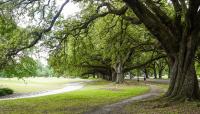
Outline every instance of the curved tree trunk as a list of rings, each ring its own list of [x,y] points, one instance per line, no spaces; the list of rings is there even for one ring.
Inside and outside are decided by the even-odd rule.
[[[198,99],[200,98],[198,80],[197,78],[195,69],[193,59],[191,58],[191,53],[189,52],[184,58],[183,55],[179,55],[177,58],[176,56],[172,62],[173,65],[172,66],[170,74],[171,75],[169,88],[166,94],[167,97],[175,99],[175,100],[180,99],[185,99],[189,100]],[[190,55],[188,55],[189,53]],[[182,59],[183,58],[185,59]]]
[[[197,46],[199,46],[200,38],[200,24],[198,19],[200,19],[200,10],[199,12],[200,0],[190,0],[188,4],[186,0],[181,2],[177,0],[171,0],[174,10],[175,18],[169,17],[166,12],[159,7],[151,0],[144,1],[140,0],[123,0],[133,11],[142,22],[147,28],[156,38],[160,43],[167,54],[168,55],[172,65],[170,65],[171,75],[169,88],[165,96],[175,99],[200,99],[199,87],[195,69],[194,64],[194,59]]]

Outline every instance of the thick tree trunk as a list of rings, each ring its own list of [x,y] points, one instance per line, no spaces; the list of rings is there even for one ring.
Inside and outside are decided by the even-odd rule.
[[[97,79],[101,78],[101,76],[98,72],[97,75]]]
[[[157,75],[156,64],[154,62],[153,67],[154,79],[157,79]]]
[[[96,78],[95,72],[93,75],[93,78]]]
[[[170,74],[171,70],[172,66],[171,68],[169,63],[168,65],[168,79],[170,79]]]
[[[102,79],[106,80],[106,77],[103,73],[102,75]]]
[[[195,69],[194,64],[194,58],[197,46],[199,45],[200,37],[200,25],[197,19],[199,19],[199,4],[200,4],[199,0],[193,1],[189,4],[189,8],[185,8],[185,5],[176,1],[171,0],[175,10],[175,18],[168,17],[166,12],[164,12],[158,7],[150,0],[148,2],[139,0],[122,0],[126,2],[137,16],[148,29],[157,39],[160,43],[172,62],[171,69],[171,76],[170,80],[171,80],[169,88],[165,96],[175,99],[200,99],[199,87]]]
[[[117,73],[114,71],[112,71],[112,82],[115,82],[116,81],[116,77]]]
[[[189,100],[198,99],[200,98],[198,80],[197,78],[195,69],[193,59],[191,58],[187,59],[188,57],[180,57],[180,54],[178,58],[177,56],[173,61],[171,70],[170,75],[171,75],[169,88],[166,94],[166,96],[175,100],[180,99],[185,99]],[[184,58],[184,60],[182,59],[180,58]],[[191,56],[190,54],[189,56]]]
[[[130,79],[131,81],[134,76],[131,72],[130,74]]]
[[[149,73],[147,69],[148,68],[144,68],[144,70],[145,78],[149,78]]]
[[[124,81],[124,75],[121,73],[117,73],[116,83],[118,84],[122,84]]]
[[[159,74],[159,79],[163,79],[162,78],[163,69],[159,69],[158,76]]]
[[[129,79],[131,80],[133,77],[134,76],[130,73],[132,72],[128,72]]]
[[[124,77],[122,65],[120,62],[117,66],[116,71],[117,74],[116,79],[116,83],[119,84],[123,83],[124,79]]]
[[[107,75],[107,79],[108,81],[112,81],[112,79],[111,75]]]

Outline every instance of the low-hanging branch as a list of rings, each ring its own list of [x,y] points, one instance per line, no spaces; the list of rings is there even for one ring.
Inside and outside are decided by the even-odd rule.
[[[147,64],[152,63],[152,62],[160,59],[163,58],[168,57],[165,55],[160,55],[162,56],[155,57],[151,59],[146,61],[146,62],[139,64],[135,64],[126,68],[124,68],[124,72],[127,72],[134,69],[140,68],[147,65]]]
[[[87,75],[90,74],[94,74],[92,75],[97,74],[99,74],[97,73],[104,75],[111,76],[111,70],[109,69],[103,69],[93,68],[81,74],[81,76]]]

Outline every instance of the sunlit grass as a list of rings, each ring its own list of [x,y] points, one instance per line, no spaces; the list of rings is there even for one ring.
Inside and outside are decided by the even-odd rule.
[[[116,86],[115,84],[105,81],[93,81],[95,82],[91,82],[85,86],[82,90],[79,90],[62,94],[48,96],[35,98],[22,99],[6,101],[1,101],[0,104],[0,113],[5,114],[37,114],[46,113],[67,114],[75,114],[82,113],[86,111],[88,111],[96,107],[100,107],[100,106],[116,102],[121,100],[124,99],[144,93],[149,91],[149,87],[144,85],[120,85]]]
[[[83,80],[81,79],[72,79],[60,77],[61,78],[51,77],[52,78],[39,77],[35,78],[31,77],[29,78],[25,78],[21,79],[15,78],[0,78],[0,88],[2,88],[4,87],[13,89],[15,93],[21,93],[34,92],[50,90],[57,89],[64,87],[68,82],[77,81]]]

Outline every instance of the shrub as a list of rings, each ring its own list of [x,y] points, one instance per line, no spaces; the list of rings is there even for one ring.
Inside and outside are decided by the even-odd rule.
[[[0,96],[5,96],[6,95],[13,94],[13,90],[8,88],[0,88]]]

